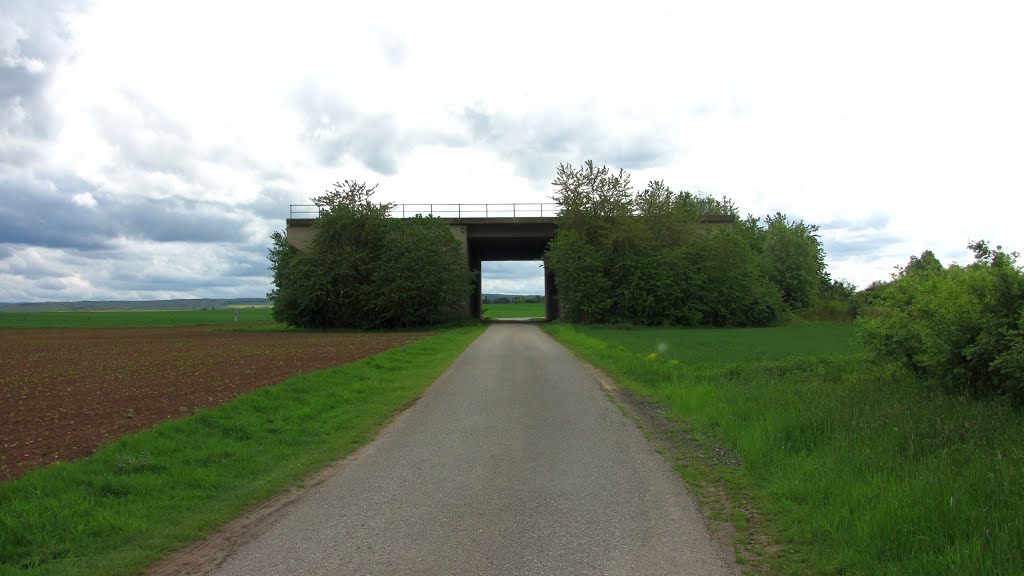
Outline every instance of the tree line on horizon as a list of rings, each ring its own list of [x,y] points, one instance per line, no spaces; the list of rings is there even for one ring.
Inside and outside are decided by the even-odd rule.
[[[483,304],[516,304],[541,303],[545,303],[545,296],[541,295],[519,295],[497,294],[483,294],[481,300]]]

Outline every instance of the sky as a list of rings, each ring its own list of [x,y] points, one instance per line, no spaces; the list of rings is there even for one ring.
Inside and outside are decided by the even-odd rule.
[[[980,239],[1024,251],[1024,109],[1024,3],[1012,1],[706,2],[392,2],[68,1],[0,1],[0,302],[263,296],[271,287],[267,256],[272,231],[284,229],[290,204],[300,204],[345,178],[377,185],[376,201],[404,203],[549,202],[556,165],[590,160],[629,172],[636,187],[661,179],[674,190],[730,197],[744,214],[781,213],[819,226],[832,276],[864,287],[928,248],[945,263],[971,261],[967,242]],[[484,270],[484,292],[539,293],[544,289],[537,263],[488,263]]]

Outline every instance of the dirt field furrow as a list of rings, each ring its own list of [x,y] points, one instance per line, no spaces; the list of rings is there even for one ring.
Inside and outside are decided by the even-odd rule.
[[[73,460],[93,453],[100,445],[165,420],[186,416],[197,408],[219,404],[248,391],[279,382],[295,374],[337,366],[423,338],[425,333],[356,334],[218,331],[207,327],[79,329],[6,329],[0,331],[0,482],[12,479],[51,462]]]

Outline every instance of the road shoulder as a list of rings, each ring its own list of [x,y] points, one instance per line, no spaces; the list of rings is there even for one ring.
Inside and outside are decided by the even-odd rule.
[[[635,423],[655,449],[672,467],[683,480],[695,501],[722,559],[730,570],[737,574],[771,574],[770,561],[776,548],[764,518],[754,508],[749,493],[734,482],[735,477],[728,472],[741,466],[739,458],[727,448],[715,444],[710,438],[698,438],[688,428],[687,424],[668,417],[661,406],[622,387],[605,372],[574,353],[578,360],[600,385],[606,396],[624,415]]]

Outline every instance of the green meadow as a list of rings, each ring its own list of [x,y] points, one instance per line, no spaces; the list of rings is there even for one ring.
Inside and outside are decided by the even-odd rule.
[[[238,314],[238,324],[266,323],[273,322],[271,315],[271,308],[222,308],[207,310],[137,311],[77,311],[55,312],[20,312],[0,313],[0,328],[103,328],[126,327],[159,327],[234,324],[236,310]]]
[[[480,324],[447,330],[423,340],[339,367],[295,376],[277,385],[252,391],[231,401],[114,441],[80,461],[53,464],[0,486],[0,574],[137,574],[160,556],[206,534],[260,502],[363,445],[400,410],[416,399],[485,328]]]
[[[486,303],[482,305],[482,319],[529,318],[535,318],[544,319],[546,314],[544,303]]]
[[[804,323],[774,328],[750,329],[627,329],[546,324],[546,330],[586,360],[603,369],[624,388],[662,405],[668,417],[697,445],[722,445],[738,457],[739,467],[716,464],[678,469],[698,496],[717,484],[731,494],[732,508],[716,512],[734,524],[738,549],[750,549],[749,542],[769,542],[754,551],[772,573],[894,575],[1022,574],[1024,554],[1024,414],[999,399],[982,400],[948,395],[889,363],[876,361],[857,345],[852,324]],[[764,521],[754,526],[743,502],[751,502]],[[737,553],[740,564],[753,560]]]

